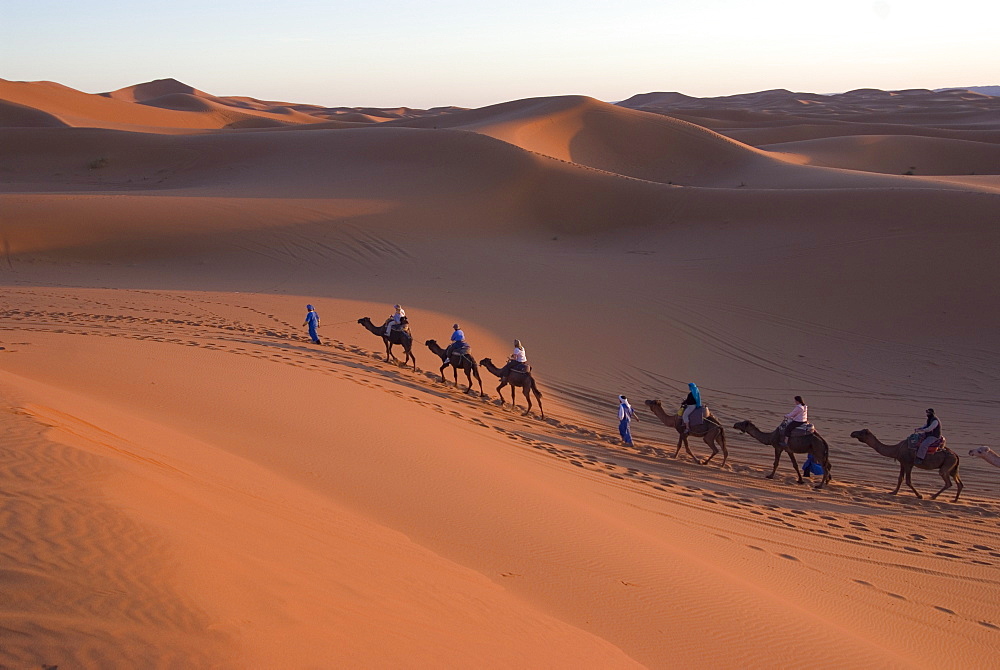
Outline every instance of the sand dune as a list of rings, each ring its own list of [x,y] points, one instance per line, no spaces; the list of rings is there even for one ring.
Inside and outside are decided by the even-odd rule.
[[[0,382],[5,574],[0,666],[191,667],[797,667],[991,667],[998,644],[1000,470],[964,455],[973,447],[998,444],[1000,369],[994,250],[1000,242],[1000,168],[988,136],[1000,129],[973,119],[993,102],[966,94],[862,91],[832,97],[772,91],[707,102],[676,94],[635,97],[656,115],[577,96],[523,100],[472,110],[334,108],[213,95],[165,79],[95,97],[52,84],[1,82],[0,175]],[[929,405],[935,407],[961,463],[962,495],[919,500],[908,491],[892,497],[898,468],[848,435],[865,426],[889,443],[909,435]],[[446,341],[458,321],[477,357],[503,362],[515,337],[526,343],[546,415],[498,401],[496,377],[480,369],[487,399],[439,378],[440,361],[423,342]],[[741,419],[773,429],[797,392],[805,396],[818,429],[830,441],[834,480],[824,491],[798,484],[786,456],[771,480],[774,450],[728,428]],[[644,408],[647,397],[675,407],[693,380],[727,428],[728,462],[673,458],[675,435]],[[416,372],[385,361],[381,340],[357,325],[363,315],[381,323],[397,301],[406,305],[415,338]],[[626,392],[639,412],[633,448],[617,440],[615,396]],[[306,302],[318,307],[323,345],[311,345],[301,325]],[[713,114],[731,136],[662,114],[673,104],[690,120]],[[936,472],[918,471],[913,484],[926,496],[942,487]],[[751,147],[738,134],[797,140]],[[894,123],[850,123],[850,114]]]
[[[807,156],[809,164],[891,174],[947,175],[1000,174],[1000,145],[971,141],[894,135],[890,136],[865,135],[860,136],[829,138],[764,146],[766,150]]]

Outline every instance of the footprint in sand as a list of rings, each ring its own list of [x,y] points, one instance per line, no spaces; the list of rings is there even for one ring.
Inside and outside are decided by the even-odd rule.
[[[940,606],[934,606],[934,610],[935,609],[942,612],[948,614],[953,615],[957,614],[954,611],[944,607]]]

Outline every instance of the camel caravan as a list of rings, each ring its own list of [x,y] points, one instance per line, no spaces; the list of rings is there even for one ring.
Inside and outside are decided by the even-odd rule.
[[[503,366],[499,367],[488,357],[476,360],[460,326],[456,322],[447,347],[443,347],[434,339],[426,340],[425,345],[441,362],[439,370],[442,383],[446,383],[445,370],[451,368],[455,385],[459,387],[458,372],[463,371],[467,382],[466,393],[473,393],[473,378],[477,383],[480,397],[486,398],[479,369],[483,368],[501,381],[496,388],[501,403],[507,402],[502,390],[510,386],[512,407],[517,407],[517,389],[521,390],[527,407],[522,415],[528,416],[536,402],[541,419],[545,419],[542,397],[520,340],[514,340],[514,349]],[[897,495],[904,481],[918,498],[924,497],[911,485],[912,468],[938,471],[944,485],[929,498],[934,499],[954,485],[956,490],[953,502],[957,502],[964,487],[959,474],[959,455],[950,449],[941,433],[941,425],[932,409],[928,409],[926,423],[896,445],[885,445],[867,428],[852,432],[849,436],[874,449],[879,455],[896,460],[900,467],[896,486],[892,494]],[[768,479],[774,479],[783,453],[787,455],[801,485],[804,476],[820,475],[816,488],[821,489],[831,481],[830,445],[808,421],[808,408],[800,396],[795,396],[796,405],[775,430],[766,433],[748,419],[736,422],[732,428],[774,449],[774,462]],[[689,393],[676,411],[667,411],[659,399],[645,400],[646,407],[667,427],[677,432],[677,444],[673,458],[677,458],[682,447],[692,459],[706,466],[721,452],[720,467],[724,467],[729,457],[725,427],[703,402],[697,385],[689,383]],[[416,359],[412,351],[413,340],[405,312],[399,304],[380,327],[367,316],[357,320],[365,329],[384,341],[386,360],[405,367],[411,363],[416,371]],[[1000,455],[985,446],[968,451],[970,455],[981,458],[993,466],[1000,467]],[[624,444],[633,446],[627,424],[635,416],[629,405],[619,416]],[[688,437],[701,438],[712,452],[704,459],[697,458],[690,448]],[[400,361],[392,352],[397,345],[403,348],[404,360]],[[806,458],[801,471],[796,458],[797,454]],[[315,328],[309,331],[315,343]],[[625,396],[618,396],[626,406]]]

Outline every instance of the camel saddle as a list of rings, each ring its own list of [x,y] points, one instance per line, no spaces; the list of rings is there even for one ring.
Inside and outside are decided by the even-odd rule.
[[[507,376],[512,377],[515,375],[520,375],[524,376],[531,372],[531,366],[527,363],[513,363],[508,371]]]
[[[940,451],[944,451],[948,450],[946,446],[946,438],[943,435],[929,446],[925,458],[934,454]],[[907,440],[908,448],[912,451],[916,451],[925,437],[924,435],[917,433],[912,433]]]
[[[466,343],[459,344],[450,353],[449,362],[456,367],[461,367],[464,359],[468,359],[474,363],[475,362],[470,353],[471,347]]]
[[[688,420],[689,431],[697,436],[699,431],[705,431],[709,428],[705,424],[708,419],[712,416],[706,405],[701,407],[696,407],[691,413]]]
[[[796,427],[791,432],[790,437],[803,437],[815,433],[815,429],[812,423],[807,423]],[[786,440],[784,433],[787,423],[787,419],[779,425],[777,430],[779,435],[779,443],[784,447]]]

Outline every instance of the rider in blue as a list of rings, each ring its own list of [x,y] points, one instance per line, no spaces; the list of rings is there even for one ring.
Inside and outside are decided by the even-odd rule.
[[[450,361],[451,354],[456,351],[464,353],[469,348],[468,344],[465,340],[465,335],[457,323],[453,325],[453,332],[450,338],[450,343],[446,349],[444,359],[446,363]]]
[[[689,393],[682,403],[683,411],[682,416],[685,432],[689,431],[689,419],[694,410],[702,406],[700,392],[696,384],[689,382]]]
[[[303,326],[304,325],[308,326],[310,336],[314,344],[321,344],[317,331],[320,321],[319,317],[312,304],[307,305],[307,312]]]

